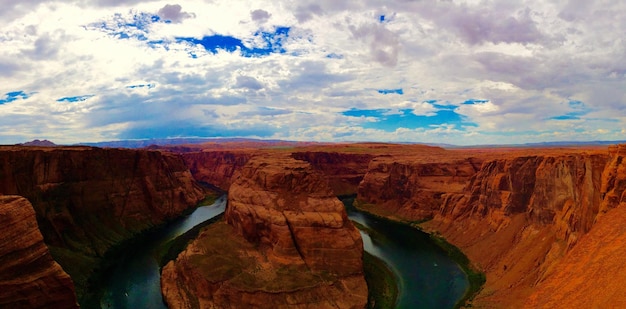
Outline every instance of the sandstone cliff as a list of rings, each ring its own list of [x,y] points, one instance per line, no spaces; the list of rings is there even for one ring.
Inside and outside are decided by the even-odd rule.
[[[209,151],[185,153],[182,156],[185,163],[189,168],[192,174],[196,180],[213,185],[225,191],[229,189],[234,173],[242,167],[254,155],[249,151],[236,151],[238,150],[228,151]]]
[[[487,273],[487,283],[476,301],[507,306],[519,306],[532,290],[537,283],[551,273],[553,268],[567,251],[573,247],[579,238],[590,230],[596,217],[601,199],[600,188],[602,180],[602,174],[609,156],[600,154],[572,154],[553,156],[524,156],[485,162],[478,173],[473,177],[463,193],[446,195],[440,211],[433,221],[424,226],[442,233],[449,241],[458,246],[478,265]]]
[[[101,259],[110,248],[140,232],[177,217],[203,198],[204,194],[179,156],[155,151],[89,148],[85,147],[44,148],[30,147],[1,147],[0,152],[0,193],[21,195],[29,199],[33,205],[41,231],[56,260],[72,277],[80,294],[85,286],[87,279]]]
[[[617,145],[609,147],[609,152],[611,157],[602,174],[601,186],[595,188],[597,193],[604,197],[598,204],[596,199],[593,205],[587,205],[590,211],[597,213],[595,217],[577,220],[580,224],[581,235],[579,240],[558,264],[553,267],[552,273],[541,281],[525,305],[528,308],[552,308],[556,307],[579,308],[620,308],[626,306],[626,297],[623,291],[623,283],[626,278],[624,267],[626,252],[626,199],[624,195],[626,188],[626,145]]]
[[[420,226],[426,230],[440,234],[463,251],[478,267],[486,272],[487,282],[475,300],[476,304],[488,307],[520,307],[538,282],[550,276],[563,255],[573,248],[581,236],[590,231],[601,209],[603,195],[601,191],[604,168],[609,159],[608,154],[589,154],[573,151],[560,151],[543,155],[523,155],[499,153],[500,159],[493,159],[493,153],[486,159],[470,159],[436,163],[425,163],[421,160],[399,160],[391,156],[375,158],[370,164],[368,172],[359,188],[358,201],[364,209],[393,218],[410,221],[433,218]],[[621,196],[623,189],[613,190],[611,185],[605,185],[605,196]]]
[[[473,176],[480,167],[481,160],[473,158],[448,162],[414,162],[409,158],[400,158],[393,156],[380,156],[375,158],[370,162],[368,170],[358,188],[358,200],[365,208],[368,204],[377,206],[369,210],[385,215],[411,221],[419,221],[432,218],[439,210],[444,194],[461,192],[469,179]]]
[[[213,226],[206,230],[174,261],[165,266],[162,273],[162,288],[166,301],[171,307],[184,308],[198,306],[202,308],[240,308],[245,307],[268,308],[363,308],[367,302],[367,288],[363,274],[362,258],[363,250],[359,232],[348,219],[343,205],[334,195],[325,178],[314,170],[308,163],[291,158],[287,155],[274,154],[254,157],[241,170],[229,191],[229,203],[225,217],[230,227],[223,223]]]
[[[25,198],[17,196],[0,196],[0,308],[78,308],[73,283],[68,274],[64,272],[60,265],[55,262],[46,246],[40,233],[32,206]]]
[[[330,186],[336,195],[340,196],[345,195],[352,195],[357,193],[358,185],[362,180],[368,169],[368,165],[374,156],[370,154],[362,154],[316,151],[308,151],[304,152],[295,152],[291,154],[295,159],[309,162],[314,168],[322,172],[327,178]]]
[[[622,203],[617,208],[609,210],[606,215],[601,217],[588,234],[582,236],[580,240],[555,268],[554,272],[538,285],[524,305],[525,308],[626,308],[626,296],[623,283],[626,282],[626,270],[624,266],[626,260],[626,204]]]

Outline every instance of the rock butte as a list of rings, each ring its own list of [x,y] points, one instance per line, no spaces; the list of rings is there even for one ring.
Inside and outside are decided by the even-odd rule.
[[[166,301],[170,307],[231,308],[252,307],[259,308],[364,308],[367,302],[367,286],[364,278],[362,261],[363,249],[360,234],[348,218],[343,205],[336,197],[324,177],[307,163],[282,154],[254,157],[242,166],[229,189],[229,199],[225,219],[231,227],[224,232],[212,227],[188,246],[186,250],[164,267],[162,274],[162,288]],[[214,263],[217,254],[230,261],[222,264],[229,269],[225,273],[208,266]],[[216,241],[214,234],[242,244],[233,249],[224,249],[229,245]],[[253,270],[234,261],[248,259],[247,264],[252,264]]]
[[[239,295],[227,300],[232,304],[266,301],[248,292],[261,286],[284,297],[284,302],[307,303],[314,294],[320,299],[337,291],[341,285],[329,284],[318,293],[290,294],[302,290],[301,282],[268,284],[276,273],[287,274],[309,269],[304,278],[322,287],[321,282],[341,282],[341,273],[334,276],[314,276],[317,270],[330,265],[315,253],[328,251],[325,246],[315,250],[316,235],[293,231],[315,221],[287,207],[293,203],[307,207],[333,195],[326,186],[319,193],[305,183],[327,183],[335,194],[356,193],[361,209],[394,219],[413,222],[427,220],[419,225],[425,230],[438,233],[465,252],[476,267],[486,272],[487,282],[472,303],[475,307],[493,308],[618,307],[626,301],[620,285],[624,276],[626,239],[622,226],[626,210],[626,169],[624,162],[626,146],[574,148],[504,148],[447,150],[436,147],[366,143],[362,144],[290,145],[288,149],[274,149],[257,145],[177,147],[181,154],[167,154],[168,146],[156,151],[107,150],[75,147],[51,148],[1,147],[0,155],[0,193],[25,195],[33,205],[45,242],[63,267],[63,255],[53,253],[78,253],[88,257],[100,256],[111,246],[143,229],[179,215],[203,195],[195,181],[206,182],[231,192],[230,203],[235,205],[226,217],[233,226],[222,223],[200,234],[196,243],[223,238],[240,259],[232,264],[247,267],[261,261],[260,268],[246,269],[245,276],[256,270],[264,275],[258,280],[240,280],[254,286],[221,285],[219,295]],[[194,278],[199,299],[211,299],[216,287],[202,275]],[[205,250],[205,256],[220,256],[211,247],[192,244],[178,259],[183,260]],[[315,224],[338,226],[345,215],[331,211],[318,218]],[[185,270],[181,261],[170,279],[183,281],[184,276],[195,276],[192,268]],[[89,228],[89,223],[100,216],[111,219],[97,233]],[[291,169],[293,175],[306,171],[307,176],[275,176]],[[278,197],[296,189],[291,202]],[[90,245],[73,245],[68,240],[79,240]],[[352,244],[341,241],[345,253]],[[18,258],[22,263],[22,269],[29,269],[28,264]],[[348,296],[362,299],[361,292]],[[96,235],[123,235],[104,238]],[[177,299],[193,299],[184,295]]]

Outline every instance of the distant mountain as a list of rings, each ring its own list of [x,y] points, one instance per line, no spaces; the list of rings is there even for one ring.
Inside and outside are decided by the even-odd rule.
[[[19,144],[16,145],[25,146],[30,146],[49,147],[53,147],[57,146],[56,144],[48,140],[41,140],[35,139],[35,140]]]
[[[248,138],[169,138],[165,139],[123,140],[74,144],[78,145],[108,148],[145,148],[149,147],[153,149],[170,148],[174,146],[186,145],[187,146],[205,144],[240,146],[249,146],[253,148],[257,146],[273,147],[286,146],[291,146],[311,144],[320,144],[315,142],[300,142],[284,140],[268,140]],[[451,149],[456,148],[491,148],[514,147],[532,147],[536,148],[549,147],[566,147],[589,146],[599,146],[626,143],[626,139],[619,141],[566,141],[544,142],[517,144],[494,144],[472,145],[457,145],[441,143],[401,142],[390,142],[397,144],[421,144]],[[20,145],[46,146],[53,146],[56,145],[46,140],[42,141],[37,140]],[[38,142],[41,143],[51,143],[46,145],[34,144]],[[197,152],[197,147],[193,147],[189,149]],[[337,142],[340,143],[353,143],[351,142]]]
[[[90,143],[80,143],[75,145],[78,145],[100,147],[119,148],[143,148],[152,146],[152,148],[159,148],[154,146],[192,145],[196,144],[213,143],[219,144],[226,143],[240,143],[263,144],[296,144],[300,142],[292,142],[281,140],[266,140],[246,138],[171,138],[169,139],[156,139],[134,140],[128,140],[110,141]]]

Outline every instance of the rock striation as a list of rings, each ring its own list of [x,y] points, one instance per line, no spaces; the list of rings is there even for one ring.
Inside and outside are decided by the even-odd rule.
[[[603,209],[614,207],[603,202],[603,197],[621,197],[623,190],[609,184],[609,175],[621,175],[621,173],[604,170],[610,158],[607,154],[572,152],[541,155],[513,155],[504,153],[497,159],[467,159],[438,164],[397,160],[392,157],[379,157],[371,161],[368,172],[359,187],[358,199],[363,208],[393,218],[410,221],[433,218],[420,225],[426,230],[438,233],[462,250],[487,276],[487,282],[475,301],[478,305],[501,307],[520,307],[538,283],[551,275],[563,256],[573,248],[581,237],[590,231]],[[612,183],[619,184],[619,176],[614,176]]]
[[[368,165],[374,156],[373,154],[350,153],[311,151],[304,151],[302,152],[296,152],[292,153],[292,157],[298,160],[302,160],[308,162],[316,169],[322,172],[327,178],[330,186],[336,195],[341,196],[357,194],[358,187],[368,169]]]
[[[204,197],[204,191],[193,178],[187,167],[178,155],[142,150],[105,149],[86,147],[68,147],[46,148],[45,147],[0,147],[0,193],[21,195],[27,198],[33,205],[41,232],[54,257],[72,277],[80,294],[93,270],[112,247],[141,232],[180,216]]]
[[[32,205],[22,196],[0,196],[0,308],[78,308],[73,282],[67,273],[53,259],[47,247],[39,230]]]
[[[185,163],[189,168],[192,174],[196,180],[213,185],[225,191],[228,191],[234,174],[238,170],[254,155],[249,151],[231,151],[225,150],[223,151],[208,151],[184,153],[182,156]]]
[[[412,221],[420,221],[432,218],[438,211],[446,194],[461,192],[468,181],[478,170],[482,161],[475,158],[470,158],[448,162],[415,162],[408,158],[398,158],[394,156],[379,156],[371,160],[367,172],[358,188],[358,199],[360,203],[365,204],[376,205],[374,211],[382,215],[396,217]]]
[[[626,145],[614,145],[609,148],[610,158],[603,171],[601,185],[597,190],[602,197],[599,204],[589,205],[593,211],[597,213],[594,220],[580,220],[584,233],[558,264],[554,266],[552,273],[539,282],[536,288],[525,304],[525,308],[552,308],[556,307],[571,308],[620,308],[626,306],[626,298],[623,292],[623,283],[626,278],[626,272],[623,266],[626,261],[626,227],[624,223],[626,219],[626,198],[624,193],[626,189]]]
[[[175,261],[168,263],[162,273],[162,289],[168,306],[185,308],[195,304],[202,308],[364,308],[367,302],[367,286],[364,279],[362,259],[363,249],[360,234],[348,218],[343,205],[334,195],[325,178],[306,162],[293,159],[287,155],[273,154],[254,157],[243,167],[229,189],[229,202],[225,217],[229,226],[219,224],[204,232],[183,251]],[[218,255],[224,257],[228,262],[223,261],[219,264],[223,271],[209,271],[214,267],[206,267],[214,262]],[[232,248],[226,249],[234,243],[240,243]],[[224,243],[218,239],[231,239]]]

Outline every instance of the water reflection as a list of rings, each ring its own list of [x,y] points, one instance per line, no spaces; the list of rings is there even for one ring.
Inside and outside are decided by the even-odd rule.
[[[450,259],[446,253],[432,242],[427,234],[405,225],[383,220],[359,211],[352,207],[352,199],[344,200],[350,219],[366,227],[371,232],[361,231],[365,250],[385,261],[399,277],[399,291],[397,308],[453,308],[457,301],[462,298],[469,285],[465,274],[456,262]]]

